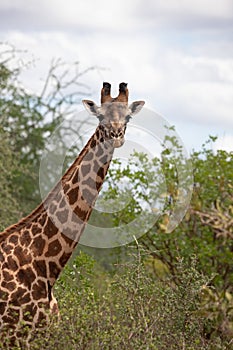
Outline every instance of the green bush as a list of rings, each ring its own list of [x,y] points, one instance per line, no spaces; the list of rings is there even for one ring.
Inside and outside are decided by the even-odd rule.
[[[196,256],[196,270],[211,280],[211,286],[205,290],[205,306],[202,299],[206,317],[209,321],[207,337],[217,336],[231,340],[233,336],[233,262],[233,228],[232,224],[233,216],[233,198],[232,194],[233,184],[233,152],[220,151],[215,152],[207,145],[217,139],[211,136],[200,152],[193,152],[191,158],[194,175],[194,189],[190,205],[186,214],[182,221],[171,234],[165,233],[170,213],[176,204],[178,196],[179,179],[177,175],[177,164],[182,165],[182,157],[175,139],[170,137],[171,147],[165,149],[162,153],[162,158],[149,161],[145,155],[136,153],[131,161],[133,165],[122,170],[120,164],[116,163],[110,173],[108,191],[104,197],[121,198],[120,189],[113,185],[118,183],[122,175],[131,180],[132,188],[132,204],[136,198],[137,204],[129,205],[122,211],[113,213],[115,226],[123,225],[135,219],[143,210],[140,206],[141,196],[145,193],[144,186],[149,190],[143,198],[150,206],[153,201],[153,196],[159,196],[159,184],[157,172],[152,170],[155,164],[159,164],[166,176],[167,184],[167,202],[160,218],[153,226],[146,235],[141,237],[140,242],[150,253],[150,259],[147,259],[147,264],[154,273],[156,279],[160,279],[170,273],[174,278],[174,282],[179,287],[180,281],[177,277],[177,260],[182,259],[188,267],[191,263],[192,257]],[[158,189],[154,190],[157,184]],[[143,183],[139,187],[138,183]]]
[[[196,260],[192,259],[191,266],[186,266],[182,260],[177,262],[177,273],[176,277],[181,283],[175,283],[174,276],[169,275],[162,281],[156,280],[143,261],[148,257],[148,252],[139,251],[130,264],[118,266],[113,276],[101,270],[91,258],[82,253],[66,268],[56,286],[56,294],[59,300],[61,316],[60,322],[51,324],[41,338],[37,335],[32,345],[32,349],[50,349],[54,348],[66,350],[79,349],[132,349],[178,350],[182,349],[189,350],[219,350],[229,349],[228,342],[218,337],[211,339],[206,339],[206,329],[209,323],[202,311],[203,292],[208,288],[208,279],[196,270]]]

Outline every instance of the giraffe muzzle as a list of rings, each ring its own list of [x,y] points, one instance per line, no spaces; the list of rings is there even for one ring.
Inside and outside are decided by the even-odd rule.
[[[118,148],[122,146],[124,144],[125,140],[121,138],[122,139],[117,139],[113,140],[113,144],[114,148]]]
[[[119,148],[120,147],[124,144],[125,140],[124,139],[124,135],[123,131],[116,132],[112,131],[111,130],[110,137],[113,143],[113,147],[115,148]]]

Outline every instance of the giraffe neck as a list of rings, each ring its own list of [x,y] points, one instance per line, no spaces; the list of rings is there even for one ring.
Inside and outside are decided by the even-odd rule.
[[[50,223],[44,228],[44,233],[49,239],[48,250],[43,252],[45,257],[53,257],[52,266],[50,270],[51,284],[52,285],[70,257],[79,240],[91,213],[106,175],[112,158],[114,149],[110,143],[104,141],[101,128],[99,126],[78,157],[67,171],[55,188],[49,195],[43,204],[46,211],[47,221]],[[51,226],[54,233],[51,238]]]

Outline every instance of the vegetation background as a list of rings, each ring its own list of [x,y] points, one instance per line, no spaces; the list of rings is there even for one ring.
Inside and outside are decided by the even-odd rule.
[[[37,335],[31,349],[147,349],[161,350],[165,349],[190,350],[202,349],[215,350],[233,349],[233,180],[233,153],[220,150],[214,153],[210,145],[217,139],[211,136],[199,151],[193,151],[191,157],[194,174],[194,189],[192,199],[185,217],[178,227],[170,234],[165,233],[169,211],[176,204],[178,181],[175,164],[180,161],[179,146],[174,138],[170,140],[172,146],[163,150],[161,160],[156,159],[149,161],[144,154],[136,154],[137,161],[133,167],[122,168],[118,162],[111,169],[107,179],[109,192],[101,194],[102,198],[113,198],[117,201],[121,196],[120,190],[114,185],[122,178],[129,179],[132,186],[130,190],[135,197],[124,210],[102,219],[115,226],[129,222],[143,211],[140,205],[143,192],[143,200],[150,204],[152,191],[142,192],[142,188],[150,189],[150,185],[156,181],[154,172],[149,171],[156,165],[161,166],[166,177],[167,185],[167,205],[162,216],[145,236],[126,247],[105,250],[80,247],[66,267],[55,288],[61,313],[61,321],[52,323],[43,336]],[[71,66],[68,70],[60,61],[54,62],[49,69],[44,88],[40,95],[31,94],[21,85],[20,76],[22,69],[27,69],[26,65],[17,63],[17,53],[14,48],[0,55],[0,226],[1,230],[30,212],[41,200],[39,191],[38,178],[40,159],[48,138],[63,119],[74,112],[84,95],[80,79],[84,72],[79,72],[70,76]],[[98,219],[92,216],[93,222]]]

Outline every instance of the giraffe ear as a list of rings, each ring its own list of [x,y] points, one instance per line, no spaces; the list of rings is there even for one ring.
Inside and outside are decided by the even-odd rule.
[[[99,108],[93,101],[89,100],[84,100],[82,101],[84,106],[88,112],[89,113],[94,115],[97,116],[99,115]]]
[[[130,104],[129,108],[130,112],[131,117],[132,116],[136,114],[141,110],[145,103],[145,101],[134,101],[134,102]]]

